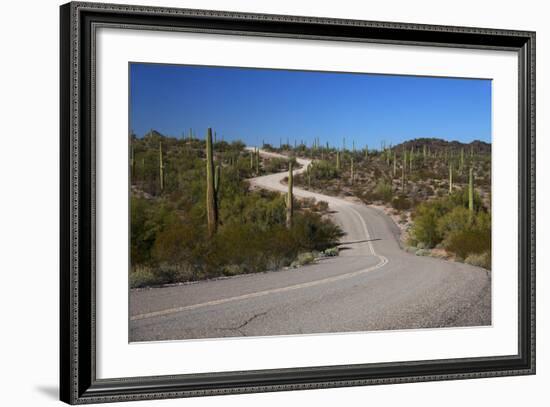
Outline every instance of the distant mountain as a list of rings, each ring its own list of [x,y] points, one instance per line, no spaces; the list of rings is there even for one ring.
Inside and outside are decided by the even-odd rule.
[[[144,139],[149,139],[147,138],[153,139],[157,139],[163,137],[164,137],[164,135],[157,131],[152,129],[144,135]]]
[[[399,150],[404,148],[408,150],[412,147],[416,150],[421,150],[425,146],[431,151],[437,151],[449,149],[454,150],[459,150],[463,148],[466,150],[473,148],[476,153],[491,153],[491,145],[492,144],[477,140],[469,143],[464,143],[457,141],[448,141],[436,138],[419,138],[411,140],[399,144],[392,147]]]

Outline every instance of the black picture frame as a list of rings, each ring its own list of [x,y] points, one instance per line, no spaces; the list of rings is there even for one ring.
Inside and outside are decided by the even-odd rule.
[[[67,403],[76,404],[304,389],[531,374],[535,374],[535,32],[520,31],[289,16],[73,2],[60,6],[60,191],[60,399]],[[96,27],[106,25],[135,29],[178,30],[197,32],[382,43],[514,51],[519,55],[519,165],[518,170],[519,230],[518,297],[519,323],[518,354],[507,356],[294,368],[284,369],[105,379],[96,379],[95,316],[95,255],[94,88],[95,84],[93,38]]]

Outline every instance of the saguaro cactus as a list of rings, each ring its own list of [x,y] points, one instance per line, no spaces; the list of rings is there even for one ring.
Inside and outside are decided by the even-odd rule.
[[[407,163],[407,155],[405,149],[403,152],[402,175],[402,181],[401,179],[402,187],[402,191],[404,194],[405,190],[405,170]]]
[[[286,227],[290,229],[292,227],[293,209],[293,162],[289,161],[288,185],[288,191],[286,199]]]
[[[350,171],[350,181],[353,186],[354,180],[354,160],[352,156],[351,160]]]
[[[339,170],[340,170],[340,154],[338,150],[336,153],[336,169]]]
[[[474,196],[473,175],[473,167],[470,167],[469,172],[469,208],[470,216],[472,216],[474,211]]]
[[[215,234],[217,229],[218,217],[216,193],[213,156],[212,139],[212,129],[208,128],[206,143],[206,183],[207,181],[206,190],[206,198],[207,220],[209,237],[211,237]]]
[[[397,161],[396,152],[394,148],[393,166],[393,177],[397,176],[396,175],[397,167]]]
[[[368,145],[365,145],[365,161],[369,160],[368,159]]]
[[[452,192],[453,186],[453,175],[452,166],[449,162],[449,194],[453,193]]]
[[[162,192],[164,189],[164,167],[163,158],[162,145],[162,141],[159,141],[159,175],[160,191]]]
[[[131,142],[130,148],[131,150],[131,180],[133,181],[135,178],[135,156],[134,141],[132,136],[130,143]]]

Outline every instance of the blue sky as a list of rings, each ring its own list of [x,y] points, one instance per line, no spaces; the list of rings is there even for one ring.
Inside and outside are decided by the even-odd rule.
[[[353,139],[359,149],[366,144],[377,149],[382,141],[393,144],[419,137],[434,137],[465,142],[476,140],[491,142],[491,80],[300,71],[131,63],[130,68],[130,127],[140,138],[152,128],[166,135],[180,136],[191,128],[201,139],[209,126],[227,141],[239,139],[250,145],[260,145],[262,141],[276,145],[282,140],[311,142],[317,136],[323,145],[328,141],[331,146],[341,146],[344,136],[349,149]]]

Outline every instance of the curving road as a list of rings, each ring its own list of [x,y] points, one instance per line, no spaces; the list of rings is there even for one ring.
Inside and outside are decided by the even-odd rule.
[[[131,290],[130,295],[130,341],[141,341],[238,336],[252,336],[317,333],[491,325],[491,282],[489,274],[484,269],[434,258],[417,256],[403,252],[398,243],[398,228],[383,212],[351,201],[294,188],[294,195],[299,198],[313,198],[328,202],[334,221],[340,225],[346,234],[342,240],[340,256],[323,260],[316,264],[294,269],[245,275],[184,285],[142,290]],[[280,183],[288,174],[278,173],[250,179],[251,187],[287,192],[287,187]],[[311,161],[298,158],[302,168],[295,170],[295,175],[304,171]],[[261,151],[261,155],[276,156],[280,155]]]

